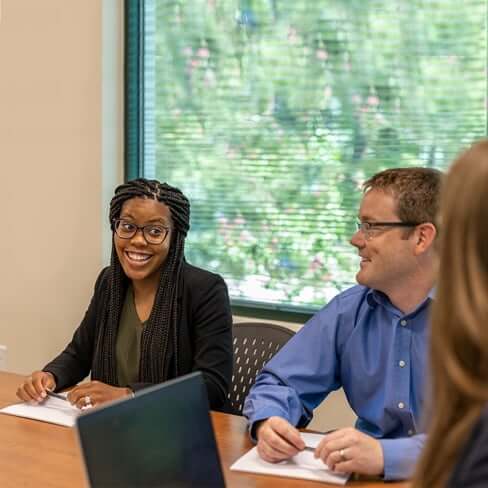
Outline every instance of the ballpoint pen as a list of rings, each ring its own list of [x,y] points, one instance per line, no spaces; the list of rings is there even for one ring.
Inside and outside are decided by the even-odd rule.
[[[64,396],[64,395],[47,390],[46,391],[47,395],[52,397],[67,401],[67,397]]]
[[[318,445],[319,444],[314,442],[313,444],[306,444],[304,450],[315,451]],[[308,433],[317,434],[321,434],[324,436],[325,436],[332,433],[336,431],[338,429],[333,429],[323,432],[310,432]]]

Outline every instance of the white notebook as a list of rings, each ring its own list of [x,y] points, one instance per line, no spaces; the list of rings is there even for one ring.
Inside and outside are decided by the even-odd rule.
[[[299,453],[289,460],[278,463],[269,463],[260,458],[256,446],[236,461],[230,468],[231,470],[295,478],[326,482],[340,485],[344,485],[348,479],[350,475],[336,473],[332,471],[320,460],[314,458],[314,453],[312,449],[307,449]],[[315,448],[323,437],[321,434],[301,433],[307,447],[311,448]]]
[[[81,413],[81,410],[73,406],[67,401],[53,397],[47,397],[41,404],[22,403],[14,404],[0,409],[0,413],[23,417],[70,427],[74,426],[76,417]]]

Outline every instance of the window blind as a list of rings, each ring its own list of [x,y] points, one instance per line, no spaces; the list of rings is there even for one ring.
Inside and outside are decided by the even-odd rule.
[[[354,230],[363,179],[385,168],[417,165],[445,168],[463,147],[486,134],[487,48],[487,1],[465,0],[462,6],[455,0],[330,0],[145,0],[142,18],[143,45],[139,74],[143,80],[140,97],[142,130],[133,132],[141,135],[142,175],[163,180],[182,189],[192,202],[192,218],[186,253],[189,262],[224,275],[235,303],[261,304],[273,308],[315,310],[336,294],[353,283],[358,264],[357,252],[347,243]]]

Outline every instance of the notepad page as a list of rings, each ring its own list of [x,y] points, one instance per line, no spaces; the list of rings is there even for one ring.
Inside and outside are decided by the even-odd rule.
[[[304,450],[288,460],[278,463],[269,463],[263,460],[259,455],[256,446],[236,461],[230,468],[231,470],[262,474],[274,475],[279,476],[319,481],[340,485],[344,485],[349,477],[347,474],[339,474],[329,470],[325,464],[319,459],[315,459],[313,451],[309,450]]]
[[[82,412],[79,409],[73,406],[69,402],[53,397],[47,397],[41,404],[33,404],[26,402],[8,406],[0,410],[1,413],[47,422],[70,427],[74,426],[76,417]]]

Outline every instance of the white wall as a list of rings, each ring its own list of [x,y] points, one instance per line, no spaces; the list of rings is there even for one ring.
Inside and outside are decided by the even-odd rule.
[[[102,6],[100,0],[1,0],[0,37],[0,165],[2,177],[2,190],[0,194],[1,223],[0,254],[3,258],[0,289],[0,343],[8,347],[7,370],[24,373],[40,367],[64,346],[82,317],[102,262]]]

